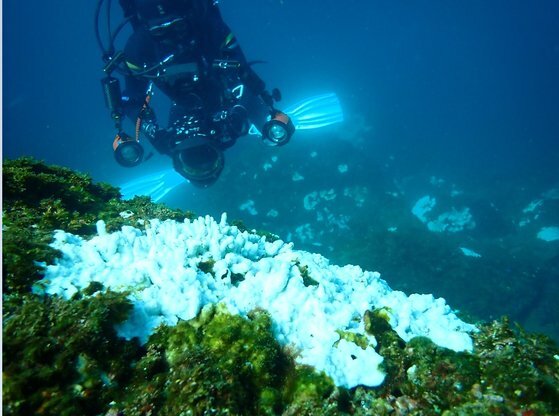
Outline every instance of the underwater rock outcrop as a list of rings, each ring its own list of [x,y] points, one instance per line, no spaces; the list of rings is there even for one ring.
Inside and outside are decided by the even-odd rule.
[[[159,320],[143,341],[119,337],[119,332],[134,313],[134,285],[119,288],[108,280],[93,278],[72,290],[50,295],[41,293],[40,286],[48,293],[48,284],[38,282],[45,277],[45,265],[61,264],[66,255],[52,246],[55,229],[65,230],[64,238],[90,241],[102,234],[121,236],[122,226],[137,228],[155,218],[195,224],[194,214],[171,209],[143,198],[122,202],[117,188],[92,182],[91,178],[60,167],[49,166],[28,158],[3,162],[3,256],[3,409],[5,414],[108,415],[246,414],[322,415],[477,415],[481,414],[524,415],[550,415],[559,413],[559,349],[546,336],[529,334],[505,320],[477,324],[477,331],[471,332],[472,350],[455,351],[436,344],[426,336],[407,337],[395,323],[395,305],[377,303],[375,308],[359,312],[363,333],[349,328],[337,332],[336,342],[363,351],[370,349],[383,359],[379,369],[386,375],[378,387],[367,387],[359,383],[344,388],[331,377],[300,361],[302,352],[280,337],[273,312],[258,307],[233,313],[230,302],[214,302],[174,322]],[[248,274],[241,261],[225,265],[212,255],[211,246],[198,245],[196,271],[212,277],[217,285],[225,272],[227,284],[233,288],[266,275]],[[289,269],[301,292],[331,289],[326,278],[319,273],[309,257],[295,257]],[[271,242],[262,236],[238,230],[250,243],[267,242],[281,252],[282,242]],[[349,287],[361,273],[347,276]],[[370,284],[381,284],[371,276]]]

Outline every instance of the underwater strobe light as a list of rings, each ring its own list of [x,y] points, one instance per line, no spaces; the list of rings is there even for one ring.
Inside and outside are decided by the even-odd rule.
[[[123,132],[119,132],[115,137],[113,144],[114,155],[116,160],[121,166],[128,167],[132,167],[136,166],[142,162],[144,153],[144,150],[141,144],[135,139]]]
[[[280,111],[277,111],[272,114],[272,118],[265,124],[262,130],[262,137],[264,142],[273,146],[280,146],[285,144],[289,141],[295,130],[295,127],[289,116]]]

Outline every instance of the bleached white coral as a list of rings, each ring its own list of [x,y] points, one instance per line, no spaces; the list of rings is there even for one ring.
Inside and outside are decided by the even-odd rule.
[[[98,235],[89,240],[61,231],[56,232],[52,246],[62,252],[62,257],[45,267],[45,277],[39,286],[49,293],[69,297],[94,280],[115,291],[129,291],[134,307],[131,318],[118,328],[121,335],[129,338],[136,336],[145,342],[155,326],[163,323],[174,326],[179,319],[187,320],[195,317],[205,305],[221,303],[231,312],[245,316],[255,308],[264,308],[272,316],[275,339],[300,351],[298,360],[328,374],[338,386],[353,387],[361,384],[371,386],[381,384],[385,375],[379,365],[383,359],[373,348],[376,342],[373,336],[365,333],[363,315],[368,310],[385,307],[390,311],[390,324],[405,341],[415,336],[427,336],[439,345],[459,351],[473,349],[468,333],[476,328],[461,321],[442,299],[436,299],[429,295],[406,295],[391,289],[378,273],[364,271],[356,266],[336,266],[320,255],[292,249],[291,245],[279,240],[270,242],[264,237],[229,226],[224,214],[219,222],[208,216],[182,222],[151,220],[143,231],[126,225],[120,232],[107,233],[103,221],[98,222]],[[358,333],[369,340],[369,347],[364,349],[340,337],[340,330]],[[213,260],[213,272],[202,271],[198,264]],[[318,285],[305,285],[301,269]],[[232,280],[233,274],[245,276],[242,281]]]

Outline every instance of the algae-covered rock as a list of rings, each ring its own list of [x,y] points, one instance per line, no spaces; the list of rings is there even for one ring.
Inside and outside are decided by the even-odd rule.
[[[193,216],[192,214],[170,209],[162,204],[153,204],[148,197],[137,197],[130,201],[121,201],[119,190],[111,185],[93,182],[92,178],[63,167],[51,166],[30,158],[23,158],[15,160],[6,160],[3,164],[3,251],[3,293],[17,292],[22,293],[28,292],[33,282],[40,278],[40,267],[37,262],[51,263],[57,253],[49,245],[54,229],[60,229],[77,233],[84,236],[92,236],[96,229],[95,225],[98,220],[105,220],[108,232],[126,225],[136,226],[143,221],[157,217],[171,218],[178,220]]]
[[[296,364],[297,352],[276,342],[274,324],[266,310],[255,310],[245,318],[232,315],[219,305],[204,308],[198,317],[190,321],[181,321],[174,327],[160,326],[144,346],[117,337],[114,325],[126,319],[131,307],[125,293],[115,294],[94,283],[68,300],[31,294],[30,287],[43,276],[41,262],[53,263],[58,253],[49,246],[55,227],[76,233],[86,238],[93,236],[97,220],[105,220],[108,232],[126,225],[141,227],[151,218],[182,220],[193,215],[154,203],[144,197],[122,202],[117,188],[95,183],[88,177],[64,168],[49,166],[31,159],[4,161],[3,252],[3,411],[8,415],[231,415],[436,415],[455,416],[478,415],[559,415],[559,349],[550,339],[542,335],[528,334],[504,320],[479,325],[479,332],[472,334],[475,351],[458,353],[437,346],[424,337],[404,342],[389,324],[390,314],[387,309],[364,311],[364,328],[373,341],[345,330],[338,331],[340,338],[363,347],[372,346],[383,357],[384,383],[377,388],[357,387],[349,390],[336,387],[330,378],[309,367]],[[202,272],[213,273],[214,260],[210,257],[199,265]],[[307,279],[304,286],[321,288],[316,281]]]
[[[482,395],[489,396],[502,397],[504,402],[514,403],[518,408],[532,409],[537,414],[559,414],[559,358],[557,345],[546,336],[539,334],[528,334],[518,326],[512,328],[507,319],[498,320],[481,326],[481,331],[474,338],[481,373],[480,388]]]
[[[3,164],[3,198],[6,205],[14,202],[18,202],[31,207],[38,207],[42,201],[57,198],[68,212],[76,211],[82,213],[95,209],[110,199],[119,197],[119,190],[107,184],[95,184],[88,175],[79,173],[63,167],[46,165],[31,158],[22,158],[14,160],[6,160]]]
[[[131,305],[123,294],[108,292],[90,297],[68,301],[56,297],[42,298],[27,294],[19,298],[4,298],[3,313],[3,414],[26,415],[36,414],[57,415],[97,414],[105,408],[106,404],[119,395],[120,390],[128,381],[131,364],[140,352],[137,343],[123,340],[117,336],[113,326],[127,318]]]
[[[282,381],[289,369],[293,364],[285,354],[271,333],[271,320],[263,310],[252,313],[249,320],[217,311],[205,310],[199,319],[191,322],[182,322],[170,332],[167,347],[167,355],[172,377],[183,380],[169,386],[168,393],[177,399],[181,398],[184,404],[176,403],[180,400],[168,401],[163,408],[167,414],[176,414],[181,407],[185,409],[187,403],[195,414],[213,408],[228,408],[233,414],[256,414],[281,404],[281,393]],[[204,402],[200,401],[200,397],[205,397]]]
[[[190,414],[195,415],[211,414],[236,415],[316,414],[335,389],[330,379],[308,367],[296,365],[291,354],[282,348],[273,337],[270,316],[263,310],[254,310],[247,319],[229,314],[225,309],[218,306],[206,308],[196,319],[187,322],[183,321],[172,327],[161,326],[150,338],[146,347],[148,352],[138,363],[135,370],[133,383],[128,386],[126,397],[114,404],[114,408],[128,415],[142,415],[142,409],[148,409],[162,415]]]
[[[398,336],[386,323],[386,316],[382,309],[365,313],[366,329],[377,337],[379,353],[385,358],[384,365],[388,375],[384,384],[374,393],[357,390],[356,395],[368,395],[368,399],[362,399],[361,403],[368,403],[367,408],[378,410],[373,414],[390,414],[395,410],[401,412],[396,414],[461,416],[474,415],[515,415],[519,414],[540,415],[551,415],[559,413],[559,359],[557,346],[547,337],[535,334],[527,334],[520,328],[513,329],[506,319],[480,325],[480,331],[473,334],[475,344],[474,353],[456,352],[439,347],[427,338],[419,337],[414,338],[406,344]],[[385,413],[381,409],[386,407],[392,411]]]

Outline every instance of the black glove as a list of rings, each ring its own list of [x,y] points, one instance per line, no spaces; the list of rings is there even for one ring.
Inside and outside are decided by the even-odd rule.
[[[274,108],[274,102],[279,102],[281,99],[281,94],[279,90],[280,89],[274,88],[271,94],[269,91],[265,90],[260,93],[260,95],[265,103],[271,108]]]
[[[141,126],[141,130],[147,138],[151,141],[154,139],[156,134],[159,129],[157,123],[153,122],[148,122],[144,121]]]
[[[166,154],[170,154],[172,148],[171,141],[175,135],[173,130],[160,129],[155,131],[152,138],[150,138],[150,141],[153,146],[159,153]]]
[[[159,153],[168,154],[171,148],[170,142],[174,135],[174,130],[170,129],[169,130],[161,129],[159,127],[155,120],[148,119],[143,121],[141,126],[141,130],[144,135],[148,138],[150,142],[153,146]]]

